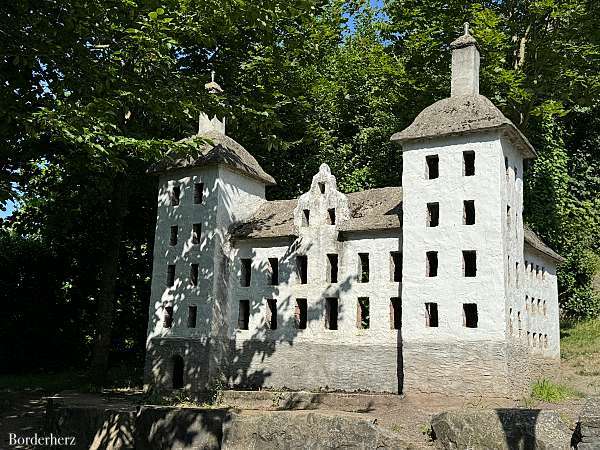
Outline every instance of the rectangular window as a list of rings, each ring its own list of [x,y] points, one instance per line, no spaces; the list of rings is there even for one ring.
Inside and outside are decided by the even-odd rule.
[[[537,266],[536,264],[535,273],[536,278],[540,277],[539,276],[539,272],[540,268],[538,264]]]
[[[174,206],[178,206],[180,202],[180,198],[181,190],[180,186],[177,185],[172,187],[171,196],[171,205]]]
[[[195,287],[198,285],[199,271],[199,265],[195,263],[191,264],[190,275],[190,284]]]
[[[249,314],[250,310],[249,305],[249,300],[239,300],[238,328],[244,330],[248,330],[249,326]]]
[[[241,261],[241,277],[240,282],[242,287],[249,287],[251,282],[251,264],[252,260],[249,258],[242,258]]]
[[[195,305],[192,305],[188,306],[188,322],[187,324],[188,328],[194,328],[196,327],[197,319],[197,306]]]
[[[510,205],[507,205],[506,210],[506,223],[507,227],[510,227],[511,225],[511,217],[510,213],[511,209]]]
[[[463,203],[464,207],[463,208],[463,224],[466,225],[471,225],[475,224],[475,207],[474,200],[465,200]]]
[[[438,269],[438,252],[434,251],[426,252],[426,277],[436,277]]]
[[[391,281],[396,282],[400,282],[402,279],[402,253],[397,251],[392,251],[394,252],[390,252],[390,269]]]
[[[192,225],[192,245],[196,245],[200,243],[201,229],[201,223],[197,223]]]
[[[505,171],[507,178],[509,174],[509,162],[508,157],[505,157],[504,159],[505,167]]]
[[[358,253],[359,261],[358,276],[359,282],[364,283],[369,282],[369,253]]]
[[[331,225],[335,225],[336,223],[336,212],[335,208],[330,208],[332,209],[328,209],[328,224]]]
[[[338,298],[327,298],[325,306],[325,328],[331,330],[338,330]]]
[[[439,224],[439,203],[435,202],[436,203],[428,203],[427,206],[427,227],[437,227]]]
[[[269,261],[270,271],[270,284],[273,285],[278,285],[279,283],[279,265],[278,258],[269,258],[268,261]]]
[[[338,254],[327,254],[327,281],[330,283],[338,283]]]
[[[296,264],[297,274],[301,285],[302,284],[307,284],[307,256],[305,255],[298,255],[296,258]]]
[[[478,319],[477,304],[471,303],[464,303],[463,306],[463,326],[470,328],[477,328],[478,324]]]
[[[438,327],[438,307],[437,303],[425,303],[426,311],[426,326],[429,327]]]
[[[319,182],[318,184],[319,190],[321,194],[325,194],[325,192],[326,186],[324,182]]]
[[[429,179],[435,179],[439,177],[439,159],[438,155],[430,155],[426,157],[426,163],[427,167],[426,178]]]
[[[164,325],[165,328],[171,328],[173,324],[173,306],[164,306],[164,313],[163,317]]]
[[[166,283],[168,287],[172,287],[174,286],[175,278],[175,265],[168,265],[167,270],[167,276]]]
[[[178,227],[176,224],[175,226],[171,226],[170,231],[170,238],[169,243],[171,246],[175,246],[177,244],[178,236]]]
[[[402,315],[401,298],[395,297],[390,299],[390,329],[401,329],[402,323]]]
[[[368,329],[370,326],[369,302],[369,298],[365,297],[359,297],[357,305],[357,327],[360,329]]]
[[[307,325],[307,299],[299,298],[296,301],[295,312],[295,316],[294,314],[296,328],[301,329],[306,329]]]
[[[203,200],[204,183],[195,183],[194,186],[194,204],[202,204]]]
[[[475,176],[475,151],[464,151],[463,154],[463,176]]]
[[[302,226],[309,226],[310,224],[310,210],[306,209],[303,210],[302,222]]]
[[[477,272],[477,266],[476,251],[472,250],[467,250],[462,252],[463,256],[463,276],[468,277],[475,277]]]
[[[547,314],[547,311],[546,300],[543,300],[543,314],[546,318]]]
[[[277,329],[277,299],[267,299],[267,305],[266,324],[268,329],[273,330]]]

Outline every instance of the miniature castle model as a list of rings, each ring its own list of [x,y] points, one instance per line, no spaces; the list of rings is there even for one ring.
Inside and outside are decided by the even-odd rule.
[[[312,180],[310,190],[294,200],[266,201],[264,187],[276,183],[243,147],[225,134],[225,121],[201,117],[199,135],[205,139],[198,156],[166,159],[153,168],[160,178],[145,373],[147,386],[201,392],[216,387],[427,393],[516,397],[535,379],[559,365],[559,319],[556,266],[563,260],[523,224],[523,161],[535,157],[535,150],[517,128],[479,91],[479,50],[467,27],[465,34],[452,43],[452,95],[424,109],[410,126],[390,138],[403,147],[402,187],[389,187],[346,194],[339,192],[329,167],[323,164]],[[212,79],[207,85],[214,93],[222,90]]]

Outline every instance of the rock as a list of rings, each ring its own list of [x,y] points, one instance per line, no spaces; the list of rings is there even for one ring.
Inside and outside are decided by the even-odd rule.
[[[589,397],[586,401],[582,410],[579,421],[580,427],[581,441],[576,448],[579,450],[600,450],[600,397]]]
[[[223,423],[232,419],[230,414],[226,409],[188,408],[181,408],[165,406],[141,406],[137,416],[135,431],[135,450],[152,450],[156,449],[167,450],[205,450],[221,448],[221,442],[223,435]]]
[[[397,434],[380,427],[365,419],[347,416],[322,414],[322,413],[298,411],[288,412],[270,412],[248,415],[238,415],[224,428],[223,449],[227,450],[258,449],[264,450],[275,449],[331,449],[342,448],[375,449],[383,448],[398,449],[409,449],[413,447],[400,439]]]
[[[556,412],[530,409],[505,409],[485,410],[463,410],[440,413],[432,418],[432,426],[436,439],[446,449],[486,449],[527,450],[531,449],[550,450],[569,450],[572,436],[572,432]]]

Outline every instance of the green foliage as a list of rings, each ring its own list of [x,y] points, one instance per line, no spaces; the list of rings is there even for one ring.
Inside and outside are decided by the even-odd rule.
[[[568,387],[551,381],[547,379],[542,379],[535,382],[532,387],[532,397],[539,400],[551,403],[559,403],[569,398],[578,397],[579,394]]]
[[[406,127],[424,107],[449,94],[450,44],[468,20],[482,50],[481,89],[530,139],[540,154],[525,174],[525,217],[529,224],[568,261],[559,270],[560,299],[564,317],[581,318],[600,314],[600,300],[592,288],[600,248],[600,5],[586,0],[513,2],[417,0],[386,0],[380,10],[365,1],[321,0],[202,1],[170,0],[160,3],[142,0],[99,1],[63,0],[38,2],[33,10],[26,2],[3,2],[0,23],[5,45],[0,48],[0,139],[0,201],[21,194],[21,209],[2,225],[0,261],[0,293],[12,319],[1,333],[12,343],[22,323],[30,322],[23,344],[40,355],[39,365],[49,365],[57,347],[66,361],[85,365],[102,324],[113,330],[111,342],[113,361],[141,364],[145,342],[155,213],[155,181],[145,173],[149,164],[168,152],[194,152],[193,146],[175,142],[194,133],[199,111],[227,116],[227,133],[244,145],[280,184],[268,191],[269,198],[290,198],[306,190],[320,163],[327,162],[337,176],[339,188],[346,192],[401,183],[402,150],[388,141],[391,134]],[[226,93],[220,98],[207,95],[203,87],[213,69]],[[26,368],[28,362],[8,353],[5,368]],[[117,268],[117,283],[112,288],[101,275]],[[101,259],[116,244],[118,257]],[[42,335],[55,337],[36,349]],[[349,15],[355,26],[350,32],[346,25]],[[19,271],[35,283],[13,276]]]

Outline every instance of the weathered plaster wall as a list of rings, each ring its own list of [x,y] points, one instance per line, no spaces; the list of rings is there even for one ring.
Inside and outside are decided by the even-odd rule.
[[[293,242],[284,240],[238,241],[232,251],[232,268],[229,280],[231,304],[229,320],[230,340],[233,351],[230,368],[231,382],[235,385],[257,385],[277,387],[350,390],[369,389],[381,391],[398,392],[398,357],[397,346],[399,331],[390,327],[390,298],[399,296],[401,283],[391,281],[390,252],[401,249],[400,230],[373,233],[348,233],[339,239],[336,225],[327,224],[327,209],[336,208],[336,223],[340,225],[349,214],[346,197],[337,191],[334,178],[325,166],[313,180],[310,191],[301,197],[295,215],[299,238]],[[339,304],[338,330],[330,330],[325,328],[325,300],[328,296],[338,298]],[[357,303],[359,297],[369,297],[370,329],[360,329],[357,324]],[[308,309],[306,329],[297,329],[294,316],[297,298],[306,299]],[[237,329],[239,300],[250,300],[250,318],[248,331]],[[278,328],[273,331],[266,327],[267,299],[277,299]],[[370,275],[367,283],[358,282],[358,252],[369,254]],[[338,283],[327,282],[327,253],[337,254],[339,259]],[[245,287],[240,286],[241,258],[252,258],[251,286]],[[307,284],[301,284],[297,273],[296,255],[307,255]],[[267,258],[277,258],[279,262],[279,284],[273,287],[269,283],[271,273]],[[308,226],[302,225],[303,209],[310,209],[310,221]],[[325,194],[320,191],[318,182],[325,183]]]
[[[219,360],[218,348],[211,341],[220,331],[223,321],[221,312],[226,304],[226,289],[223,280],[228,261],[223,257],[226,232],[232,221],[244,219],[253,212],[264,198],[264,184],[219,166],[210,166],[205,168],[172,173],[160,177],[157,212],[157,220],[153,258],[153,272],[149,313],[146,372],[147,380],[162,380],[172,363],[172,356],[179,353],[186,361],[186,384],[189,389],[206,382],[208,361],[215,361],[215,354],[209,358],[209,347],[216,355],[217,365]],[[205,184],[202,204],[194,204],[194,183]],[[189,305],[197,306],[197,322],[194,328],[187,327]],[[173,306],[173,325],[170,329],[164,326],[165,306]],[[191,263],[199,264],[198,286],[192,286],[190,280]],[[166,283],[168,264],[175,264],[175,284],[170,288]],[[180,186],[181,192],[179,206],[172,206],[170,196],[175,185]],[[201,232],[199,244],[192,244],[192,225],[201,223]],[[172,247],[169,241],[171,229],[174,225],[178,226],[178,243]],[[180,339],[193,339],[193,345]]]
[[[504,220],[503,221],[505,282],[506,290],[506,306],[505,310],[507,341],[509,348],[509,370],[513,381],[519,379],[525,389],[533,381],[547,375],[559,365],[560,352],[559,347],[559,318],[555,263],[548,257],[524,243],[523,220],[523,156],[506,137],[502,137],[502,147],[505,160],[502,170],[504,180],[501,184]],[[535,271],[536,264],[539,268],[539,274],[536,278]],[[530,272],[533,264],[534,274]],[[542,278],[542,266],[545,273]],[[538,308],[538,298],[541,302]],[[548,339],[546,345],[545,335]]]
[[[505,333],[503,321],[497,321],[504,314],[504,285],[503,264],[501,176],[500,169],[504,165],[500,140],[496,133],[482,133],[475,136],[440,139],[405,146],[403,157],[404,223],[403,232],[405,237],[403,248],[404,268],[402,297],[404,306],[403,337],[405,348],[421,343],[439,347],[440,352],[427,354],[427,358],[416,366],[417,371],[413,374],[405,368],[406,377],[413,375],[416,379],[432,377],[432,372],[461,379],[463,372],[468,379],[477,380],[492,390],[487,393],[507,394]],[[477,272],[475,277],[463,277],[462,250],[475,250],[477,254]],[[466,328],[463,321],[463,303],[477,303],[478,328]],[[426,277],[426,251],[437,251],[439,264],[437,277]],[[426,327],[426,302],[438,303],[439,327]],[[426,157],[430,155],[439,155],[439,178],[426,179]],[[463,176],[463,151],[475,151],[475,176]],[[475,200],[475,225],[463,225],[463,204],[464,200]],[[427,227],[427,203],[439,202],[439,227]],[[466,365],[465,361],[473,362],[468,350],[469,346],[471,351],[482,356],[480,363]],[[405,351],[405,365],[414,357]]]

